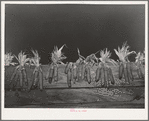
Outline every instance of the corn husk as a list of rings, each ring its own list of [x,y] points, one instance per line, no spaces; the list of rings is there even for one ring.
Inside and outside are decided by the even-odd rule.
[[[65,45],[66,47],[66,44],[64,44],[59,50],[57,46],[55,46],[53,51],[51,55],[51,59],[53,63],[57,64],[62,62],[62,60],[66,59],[66,55],[65,57],[63,52],[62,54],[62,50]]]
[[[49,72],[48,71],[49,74],[48,81],[51,85],[54,75],[54,66],[52,65],[51,64]]]
[[[117,51],[115,48],[114,50],[116,54],[119,58],[120,61],[123,62],[128,62],[128,56],[130,56],[132,54],[136,54],[136,52],[134,51],[129,52],[128,48],[129,49],[130,48],[127,44],[127,42],[125,42],[122,46],[121,50],[119,46]]]
[[[87,75],[87,79],[89,85],[91,82],[91,76],[90,67],[87,66],[86,69],[87,74],[86,72]]]
[[[96,71],[95,81],[98,82],[100,80],[101,76],[101,68],[99,66]]]
[[[104,87],[109,87],[109,84],[108,79],[109,81],[108,68],[106,66],[104,69]]]
[[[127,63],[126,66],[128,73],[128,77],[129,77],[132,82],[134,78],[133,77],[131,65],[131,63]]]
[[[13,87],[13,88],[17,86],[18,81],[19,77],[19,73],[16,73],[15,77],[13,81],[13,85],[12,83]]]
[[[13,80],[17,73],[17,69],[15,69],[12,75],[10,80],[13,81]]]
[[[142,69],[142,66],[145,62],[145,53],[143,53],[139,52],[136,57],[135,60],[136,58],[135,62],[137,67],[137,72],[138,76],[141,80],[142,77],[143,79],[144,77],[141,67]]]
[[[109,80],[112,82],[110,83],[114,85],[115,84],[115,80],[113,75],[112,70],[110,67],[108,70],[109,72],[108,76],[109,74]]]
[[[105,83],[105,79],[103,78],[105,78],[104,69],[102,66],[101,71],[101,85],[103,88],[105,84],[103,83]]]
[[[34,86],[38,84],[37,83],[39,78],[39,72],[37,70],[34,74],[34,79],[33,84]]]
[[[77,80],[80,81],[82,80],[82,75],[81,77],[82,72],[82,68],[80,64],[77,68]]]
[[[11,51],[10,53],[6,53],[5,55],[5,59],[4,63],[5,61],[5,66],[8,66],[18,64],[14,62],[12,62],[12,61],[14,57],[14,55],[12,55]]]
[[[55,64],[54,69],[54,81],[56,81],[57,83],[58,79],[58,68]]]
[[[45,79],[47,80],[48,79],[50,74],[50,68],[51,70],[50,66],[51,67],[50,65],[47,71],[47,73]]]
[[[75,81],[77,78],[77,68],[75,64],[73,66],[73,77]]]
[[[26,84],[26,87],[28,85],[28,81],[27,77],[26,70],[22,70],[22,72],[25,84]]]
[[[27,55],[24,54],[26,53],[21,51],[18,55],[18,57],[15,56],[15,57],[18,61],[19,62],[19,66],[16,67],[19,68],[20,66],[20,68],[25,66],[26,63],[30,61],[30,58],[27,58]]]
[[[68,72],[69,63],[67,63],[65,67],[65,71],[64,71],[66,75]]]
[[[21,71],[19,71],[20,82],[20,86],[22,89],[23,85],[23,75]]]
[[[119,68],[119,79],[122,79],[124,71],[124,67],[123,63],[120,63]]]
[[[54,74],[54,66],[51,66],[50,68],[49,77],[52,78],[53,78]]]
[[[85,67],[86,69],[85,64],[82,65],[82,71],[81,69],[82,74],[81,72],[82,80],[84,80],[85,76]]]
[[[128,74],[128,72],[126,68],[124,68],[124,73],[125,83],[126,81],[129,85],[130,84],[130,80]]]

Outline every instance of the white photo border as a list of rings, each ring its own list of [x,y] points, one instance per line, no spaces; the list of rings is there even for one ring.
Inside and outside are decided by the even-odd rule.
[[[148,118],[148,2],[146,1],[1,1],[1,103],[1,112],[2,120],[52,120],[143,120]],[[70,109],[63,109],[57,108],[53,109],[47,108],[48,109],[42,108],[38,109],[38,108],[10,108],[4,108],[4,62],[5,44],[4,46],[5,38],[5,5],[7,4],[84,4],[103,5],[145,5],[145,65],[145,94],[145,108],[143,109],[87,109],[86,108],[87,112],[80,112],[78,113],[70,112]],[[80,108],[79,108],[79,110],[84,110]]]

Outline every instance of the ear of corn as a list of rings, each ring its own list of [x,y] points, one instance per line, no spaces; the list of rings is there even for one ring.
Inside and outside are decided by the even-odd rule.
[[[45,79],[47,80],[49,78],[50,72],[50,66],[47,71],[47,73]]]
[[[21,71],[19,71],[20,82],[20,86],[22,89],[23,85],[23,75]]]
[[[111,82],[111,84],[115,84],[115,80],[113,75],[112,70],[111,68],[108,69],[109,73],[109,78]]]
[[[33,86],[37,84],[39,75],[39,72],[37,70],[34,74],[34,77]]]
[[[56,81],[57,83],[58,79],[58,68],[55,64],[54,69],[54,81]]]
[[[23,69],[22,71],[22,75],[23,75],[26,86],[28,85],[27,74],[26,75],[26,70]]]
[[[12,75],[10,80],[12,81],[17,73],[17,69],[15,69]]]
[[[130,80],[128,74],[128,72],[126,68],[124,68],[124,76],[126,83],[127,81],[129,85],[130,84]]]
[[[104,77],[105,79],[104,75],[105,77],[104,72],[104,68],[102,66],[101,71],[101,86],[103,87],[105,82]]]
[[[76,81],[77,77],[77,68],[75,64],[73,66],[73,77]]]
[[[39,72],[39,80],[40,90],[44,89],[43,88],[43,73],[41,72]]]
[[[49,78],[48,79],[50,80],[48,80],[51,85],[52,81],[52,80],[54,76],[54,66],[52,64],[49,71]]]
[[[82,68],[81,65],[78,65],[77,72],[77,77],[78,81],[81,81],[82,79],[82,75],[81,77],[82,72]]]
[[[108,87],[109,86],[108,82],[109,78],[107,71],[107,67],[105,67],[104,70],[104,87]]]
[[[84,80],[85,74],[85,66],[86,65],[82,64],[82,72],[81,77],[82,75],[82,80]]]
[[[120,63],[119,68],[119,79],[122,79],[124,71],[124,67],[123,63]]]
[[[131,67],[131,63],[130,62],[126,64],[127,72],[128,72],[128,76],[132,82],[133,80],[133,76]]]
[[[16,73],[14,80],[13,79],[12,84],[13,88],[16,87],[18,81],[19,75],[19,73]]]
[[[92,83],[91,82],[91,75],[90,68],[88,67],[86,67],[87,77],[88,84]]]
[[[67,82],[69,89],[71,86],[71,69],[68,69],[67,78]]]
[[[101,69],[98,67],[96,71],[95,81],[98,82],[100,79],[101,73]]]
[[[72,66],[71,71],[71,80],[74,84],[75,83],[74,78],[74,68]]]
[[[137,73],[139,78],[144,78],[144,77],[143,73],[141,69],[143,64],[145,61],[145,54],[140,52],[139,52],[136,57],[135,60],[136,58],[135,62],[137,66]]]
[[[67,74],[68,73],[69,63],[67,63],[65,67],[65,74]]]

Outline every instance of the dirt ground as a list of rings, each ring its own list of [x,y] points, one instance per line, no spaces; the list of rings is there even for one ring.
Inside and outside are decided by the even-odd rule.
[[[41,91],[37,89],[35,90],[31,90],[30,92],[24,91],[10,91],[6,90],[11,87],[9,85],[10,83],[10,78],[15,68],[13,67],[7,67],[5,70],[5,107],[8,108],[73,108],[106,108],[144,108],[144,88],[145,80],[138,79],[135,66],[134,66],[133,70],[133,74],[135,79],[130,85],[126,84],[124,79],[120,80],[118,78],[118,67],[115,67],[111,66],[113,74],[114,74],[115,81],[115,85],[110,85],[113,86],[134,86],[130,88],[108,88],[110,89],[104,88],[92,88],[76,89],[73,88],[77,87],[95,87],[100,85],[100,80],[97,84],[93,79],[91,83],[92,84],[89,84],[85,81],[80,81],[72,84],[73,89],[68,89],[66,74],[64,74],[64,66],[60,65],[59,70],[59,79],[58,83],[53,81],[51,85],[50,83],[49,85],[48,80],[43,79],[43,85],[45,89],[41,92]],[[30,84],[32,81],[32,75],[34,67],[28,68],[30,67],[26,66],[28,81]],[[47,65],[42,65],[42,69],[45,78],[46,72],[47,74],[48,67]],[[95,67],[91,70],[92,78],[94,78],[95,74],[96,67]],[[17,87],[19,87],[19,83],[18,82]],[[25,84],[23,88],[26,88]],[[135,87],[135,86],[139,86],[141,87]],[[59,89],[54,89],[57,88]]]

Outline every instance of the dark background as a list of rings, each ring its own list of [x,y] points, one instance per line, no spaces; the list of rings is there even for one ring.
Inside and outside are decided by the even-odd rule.
[[[10,5],[6,5],[5,12],[5,51],[8,52],[12,51],[13,54],[17,55],[22,50],[29,54],[29,50],[32,48],[38,50],[41,57],[41,63],[46,65],[49,61],[48,53],[51,53],[56,44],[59,48],[64,44],[66,44],[68,48],[64,48],[63,51],[68,58],[63,62],[70,61],[75,61],[78,59],[77,50],[77,46],[80,50],[82,55],[86,57],[90,54],[102,49],[107,48],[112,52],[111,58],[115,59],[119,59],[114,52],[113,49],[119,46],[121,47],[125,40],[130,45],[130,49],[138,52],[144,50],[145,44],[145,5],[74,5],[76,4],[70,5]],[[135,55],[131,55],[129,59],[134,62]],[[97,54],[97,57],[100,57],[100,54]]]

